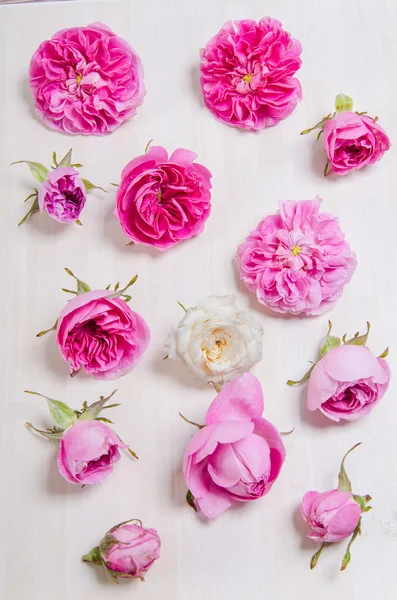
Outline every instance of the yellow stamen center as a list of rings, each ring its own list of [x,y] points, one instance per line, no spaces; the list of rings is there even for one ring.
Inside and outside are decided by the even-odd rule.
[[[252,81],[253,75],[254,74],[249,74],[249,73],[247,74],[242,78],[244,82],[250,83],[251,79]]]
[[[79,74],[76,79],[77,84],[80,85],[81,82],[83,77],[81,74]]]
[[[301,247],[299,246],[295,246],[291,248],[291,251],[294,256],[300,255],[299,254],[301,251]]]

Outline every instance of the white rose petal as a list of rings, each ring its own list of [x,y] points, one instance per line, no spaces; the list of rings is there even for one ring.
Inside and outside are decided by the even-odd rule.
[[[166,351],[169,359],[182,359],[194,374],[207,382],[222,383],[226,382],[248,370],[262,359],[262,339],[263,331],[262,327],[249,313],[239,310],[236,306],[236,299],[234,295],[226,296],[211,296],[199,302],[196,307],[190,308],[176,327],[170,332],[166,345]]]

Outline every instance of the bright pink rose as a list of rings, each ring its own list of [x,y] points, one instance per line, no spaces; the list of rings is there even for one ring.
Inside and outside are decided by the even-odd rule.
[[[342,540],[351,535],[355,530],[361,516],[362,510],[360,506],[354,499],[351,493],[336,489],[322,493],[311,491],[307,492],[303,498],[301,506],[301,514],[312,530],[307,536],[311,539],[323,542],[337,542]]]
[[[309,380],[307,396],[307,405],[310,410],[320,409],[326,416],[335,421],[344,420],[354,420],[369,413],[380,400],[388,389],[391,373],[388,363],[384,359],[375,357],[367,346],[343,345],[329,351],[314,367]]]
[[[113,466],[120,458],[119,446],[124,449],[129,448],[119,438],[114,431],[105,424],[96,420],[83,420],[74,422],[62,435],[57,461],[59,473],[70,483],[85,485],[100,483],[113,472]]]
[[[225,23],[222,28],[207,44],[201,52],[201,86],[205,104],[218,119],[229,125],[248,130],[258,130],[275,125],[292,113],[298,101],[302,100],[302,92],[299,80],[293,76],[301,65],[300,55],[302,51],[300,43],[283,30],[280,21],[267,17],[257,22],[252,20],[230,21]]]
[[[107,568],[114,571],[117,577],[126,578],[139,578],[143,580],[146,573],[152,565],[160,556],[161,541],[157,532],[155,529],[146,529],[137,524],[125,524],[111,531],[112,540],[105,538],[106,544],[103,550],[108,550],[102,553],[102,558]]]
[[[64,223],[70,223],[78,220],[86,201],[86,189],[77,171],[73,168],[58,167],[49,173],[47,180],[43,182],[38,190],[38,200],[40,211],[46,210],[49,216],[58,221]]]
[[[57,326],[57,343],[64,360],[70,364],[71,373],[77,371],[82,367],[87,372],[100,379],[113,379],[121,376],[131,369],[149,345],[150,337],[150,331],[144,319],[138,314],[132,311],[126,302],[122,299],[114,296],[112,291],[97,290],[84,293],[75,297],[66,304],[58,319]]]
[[[323,133],[324,148],[333,171],[339,175],[344,175],[355,169],[360,169],[367,165],[377,162],[390,147],[390,141],[385,131],[371,118],[364,115],[359,115],[354,112],[345,111],[338,114],[333,118],[326,120]]]
[[[76,27],[59,31],[49,40],[44,41],[32,57],[29,72],[30,86],[34,97],[37,115],[50,127],[71,134],[97,135],[109,133],[134,115],[137,107],[142,103],[145,92],[143,81],[143,69],[139,57],[124,39],[117,37],[105,24],[96,23],[83,27]]]
[[[212,175],[203,165],[193,162],[197,155],[189,150],[177,149],[168,159],[168,153],[163,147],[150,147],[147,153],[132,160],[123,170],[120,185],[117,190],[115,214],[127,236],[135,243],[141,243],[154,246],[160,250],[164,250],[201,232],[210,213],[211,207],[210,199],[211,179]]]
[[[247,373],[225,385],[210,406],[206,416],[206,426],[196,433],[187,446],[184,458],[184,472],[185,480],[194,498],[195,504],[208,519],[215,519],[235,502],[245,502],[258,499],[268,493],[278,476],[285,458],[285,449],[279,433],[273,425],[261,416],[264,408],[261,385],[254,375]]]
[[[237,255],[240,277],[249,289],[255,293],[258,301],[274,311],[295,314],[303,313],[307,315],[320,314],[332,308],[341,295],[345,284],[349,282],[357,265],[356,257],[345,240],[336,218],[328,213],[318,213],[322,199],[318,197],[313,200],[297,201],[281,201],[279,205],[280,209],[278,213],[264,218],[257,227],[239,247]]]

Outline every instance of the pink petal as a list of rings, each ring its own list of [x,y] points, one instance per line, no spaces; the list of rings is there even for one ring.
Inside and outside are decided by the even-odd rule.
[[[235,420],[250,421],[252,417],[261,416],[264,408],[261,384],[255,376],[249,373],[245,373],[242,377],[234,379],[224,386],[210,406],[207,412],[206,419],[206,424],[218,423],[218,422]]]
[[[301,503],[301,511],[302,515],[306,521],[307,521],[311,513],[314,500],[320,495],[319,492],[315,491],[308,491],[304,496]]]
[[[208,519],[213,520],[219,516],[233,504],[233,501],[226,494],[222,492],[220,488],[216,489],[215,485],[213,489],[205,498],[197,499],[197,504],[199,508],[202,512]]]

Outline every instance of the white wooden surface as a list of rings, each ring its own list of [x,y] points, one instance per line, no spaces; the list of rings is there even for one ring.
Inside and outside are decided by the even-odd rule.
[[[187,2],[183,0],[80,1],[68,3],[4,6],[0,7],[0,155],[1,211],[0,227],[2,291],[0,298],[2,323],[1,376],[1,472],[0,597],[4,600],[100,600],[106,598],[156,600],[318,599],[389,600],[395,597],[397,546],[396,418],[395,379],[381,405],[366,419],[338,427],[305,412],[304,389],[288,389],[286,379],[299,377],[315,353],[330,317],[337,333],[353,333],[371,320],[370,346],[379,354],[389,344],[391,365],[396,371],[396,164],[397,130],[394,99],[397,94],[395,29],[397,6],[393,0],[335,0],[331,3],[302,0],[243,0]],[[190,377],[181,365],[162,362],[162,347],[169,329],[182,315],[177,300],[189,306],[209,294],[237,293],[239,305],[252,310],[264,325],[264,360],[253,370],[264,386],[265,414],[282,430],[297,429],[286,439],[287,461],[273,492],[260,501],[228,511],[216,522],[203,524],[185,503],[181,464],[184,448],[194,431],[178,417],[178,411],[200,422],[215,393]],[[48,163],[54,149],[61,155],[73,146],[75,160],[84,163],[84,176],[110,189],[128,160],[141,153],[150,138],[171,150],[177,147],[193,149],[213,174],[213,210],[203,235],[164,253],[125,246],[126,240],[112,214],[115,193],[91,195],[83,214],[84,227],[61,226],[40,215],[17,229],[33,179],[24,165],[8,167],[13,160],[30,159]],[[338,215],[360,264],[337,307],[329,314],[307,319],[288,319],[267,315],[236,280],[233,258],[237,245],[265,214],[274,212],[278,199],[310,198],[318,194],[324,197],[324,208]],[[61,28],[101,21],[129,40],[141,56],[145,69],[146,99],[134,119],[114,133],[104,138],[68,137],[48,130],[34,117],[27,82],[28,61],[39,43]],[[202,105],[198,78],[199,50],[227,19],[268,16],[278,17],[303,46],[303,67],[299,73],[305,97],[291,117],[274,128],[255,135],[220,125]],[[60,288],[70,285],[65,265],[97,288],[139,274],[131,305],[147,319],[152,331],[152,345],[136,369],[116,383],[101,382],[80,375],[72,380],[55,347],[54,335],[36,340],[35,333],[52,325],[66,299]],[[137,464],[124,456],[106,483],[83,489],[68,484],[56,473],[55,448],[23,427],[27,419],[40,426],[49,423],[45,402],[22,392],[30,388],[78,406],[112,390],[116,384],[121,407],[112,412],[119,433],[141,457]],[[325,551],[314,573],[309,570],[309,559],[318,546],[304,539],[305,528],[297,512],[301,497],[310,488],[325,490],[335,485],[340,457],[358,440],[365,443],[349,457],[348,468],[356,492],[372,494],[374,510],[363,518],[363,536],[354,544],[351,564],[345,573],[338,573],[345,544]],[[352,95],[356,108],[379,116],[394,145],[379,164],[341,179],[322,178],[322,151],[313,152],[314,137],[301,138],[298,134],[331,110],[338,91]],[[80,563],[80,558],[112,524],[136,516],[159,531],[163,542],[162,556],[143,583],[127,581],[116,588],[100,569]]]

